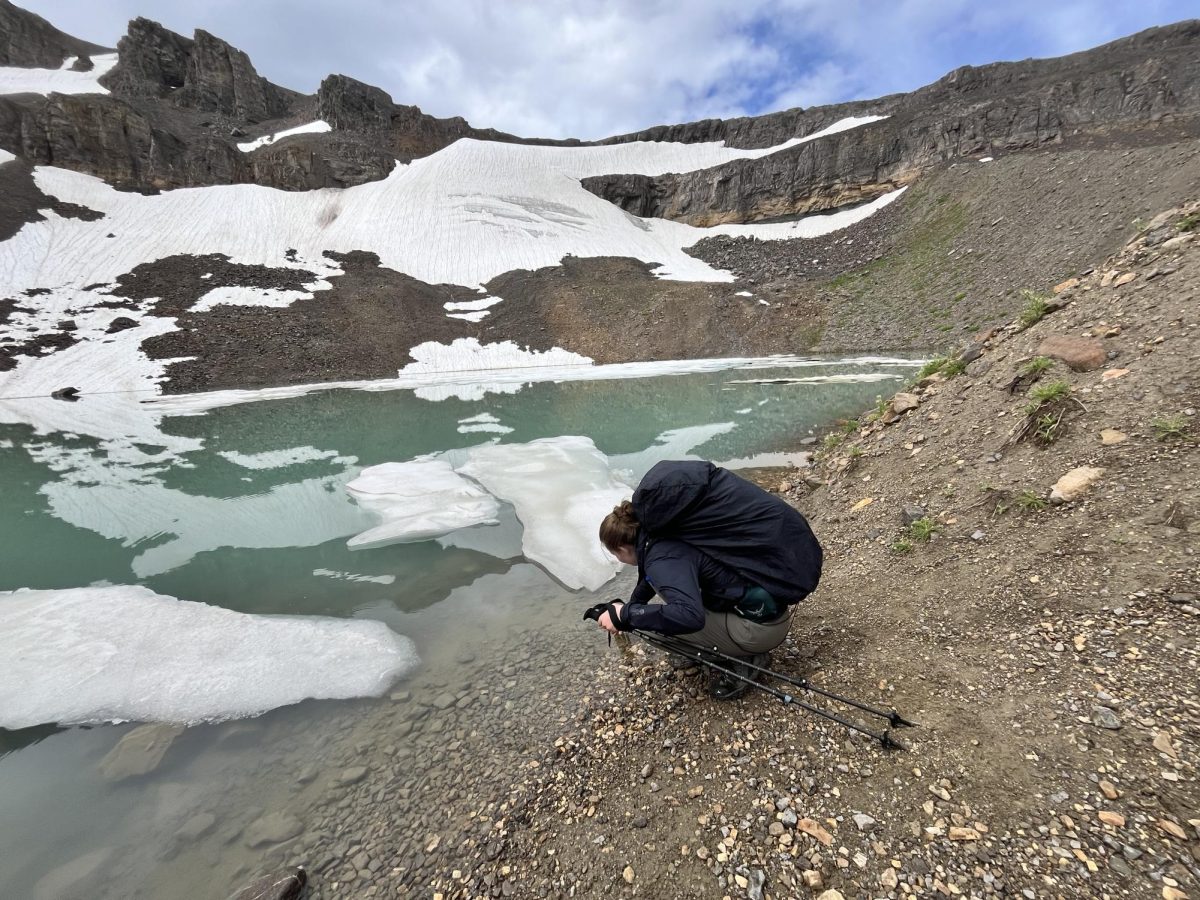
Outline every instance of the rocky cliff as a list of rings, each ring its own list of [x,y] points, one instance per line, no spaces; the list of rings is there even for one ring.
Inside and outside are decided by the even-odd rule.
[[[651,177],[616,174],[586,180],[587,188],[637,215],[673,218],[700,225],[794,215],[862,201],[906,183],[928,167],[953,157],[1035,147],[1090,130],[1139,127],[1162,120],[1194,120],[1200,112],[1200,21],[1154,29],[1071,57],[962,68],[913,93],[760,116],[662,126],[599,141],[723,141],[735,147],[767,147],[810,135],[847,116],[886,115],[888,119],[756,160],[747,160],[696,173]],[[139,190],[247,182],[291,190],[348,186],[386,177],[395,164],[428,155],[462,138],[567,145],[581,142],[531,140],[472,126],[462,118],[438,119],[413,106],[395,103],[386,92],[343,75],[326,77],[315,95],[301,95],[260,77],[246,54],[203,30],[187,38],[139,17],[118,44],[119,63],[101,79],[110,94],[0,96],[0,146],[36,164],[54,164],[94,174],[121,188]],[[0,64],[57,68],[68,55],[77,55],[83,68],[100,48],[64,34],[42,19],[0,0]],[[331,132],[292,135],[246,154],[236,144],[318,119],[329,123]]]
[[[1090,131],[1137,128],[1169,119],[1195,121],[1200,115],[1200,20],[1147,31],[1092,50],[1061,58],[959,68],[933,84],[912,93],[839,108],[841,115],[870,111],[890,116],[885,120],[772,155],[682,175],[647,176],[615,175],[586,179],[585,186],[636,215],[666,217],[698,225],[748,221],[821,210],[864,200],[903,184],[931,165],[960,156],[993,154],[1035,147]],[[662,132],[682,138],[692,133],[741,142],[745,146],[766,146],[811,132],[826,120],[788,112],[751,120],[697,124],[695,132],[682,125]]]
[[[430,154],[464,137],[503,141],[525,140],[493,129],[475,129],[463,118],[438,119],[413,106],[396,104],[386,92],[340,74],[327,77],[315,96],[303,95],[274,84],[258,74],[246,53],[200,29],[189,39],[145,18],[136,18],[117,46],[118,64],[100,79],[110,95],[0,95],[0,145],[36,164],[53,164],[93,174],[122,189],[147,190],[248,182],[290,190],[348,186],[385,177],[396,164]],[[80,55],[81,66],[91,67],[87,54],[104,50],[59,32],[42,19],[0,0],[0,64],[56,69],[68,55]],[[245,153],[236,144],[320,118],[332,125],[332,132],[296,135]]]
[[[59,68],[68,57],[77,57],[76,70],[87,71],[91,69],[90,55],[112,51],[73,37],[61,31],[42,18],[17,7],[7,0],[0,0],[0,66]]]

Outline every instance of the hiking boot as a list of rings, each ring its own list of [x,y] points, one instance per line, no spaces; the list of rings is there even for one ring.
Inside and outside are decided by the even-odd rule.
[[[751,681],[757,681],[760,673],[746,665],[730,663],[725,667],[749,680],[745,680],[720,672],[714,672],[707,691],[714,699],[723,700],[733,700],[747,692],[751,687]],[[766,668],[769,661],[769,653],[759,653],[745,659],[747,663],[762,668]]]

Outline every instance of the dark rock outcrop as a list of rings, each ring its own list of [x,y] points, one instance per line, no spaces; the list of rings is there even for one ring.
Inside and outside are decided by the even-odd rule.
[[[118,44],[119,63],[102,80],[103,85],[121,99],[160,98],[175,107],[222,114],[242,123],[254,123],[287,115],[300,95],[275,85],[259,75],[246,54],[203,30],[196,30],[193,40],[185,38],[148,19],[140,18],[131,21],[127,33]]]
[[[492,129],[477,129],[460,117],[442,119],[426,114],[417,106],[396,104],[386,92],[343,75],[330,75],[322,83],[317,94],[317,115],[335,129],[375,143],[403,162],[430,155],[462,138],[519,143],[577,146],[581,142],[526,139]]]
[[[1200,119],[1200,21],[1189,21],[1147,31],[1095,49],[1060,58],[959,68],[931,85],[909,94],[885,97],[876,103],[842,105],[835,117],[872,111],[888,119],[754,160],[742,160],[698,172],[658,177],[615,175],[584,179],[585,187],[636,215],[672,218],[696,225],[739,222],[827,209],[867,199],[912,179],[925,167],[960,156],[992,154],[1039,146],[1091,130],[1148,127],[1166,117]],[[672,136],[735,140],[746,146],[772,145],[797,134],[791,128],[815,125],[813,110],[782,113],[753,120],[707,123],[653,131]]]
[[[113,52],[107,48],[81,40],[64,33],[39,16],[19,8],[7,0],[0,0],[0,66],[39,68],[59,68],[69,56],[79,57],[76,70],[87,71],[92,66],[84,61],[93,54]]]

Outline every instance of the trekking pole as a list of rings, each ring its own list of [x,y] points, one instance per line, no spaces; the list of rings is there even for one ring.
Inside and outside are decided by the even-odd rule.
[[[909,748],[890,736],[890,728],[878,733],[829,711],[823,710],[797,698],[790,694],[755,680],[704,658],[699,651],[680,642],[670,643],[661,637],[633,628],[632,633],[636,634],[649,644],[692,660],[713,670],[748,684],[776,697],[786,705],[794,705],[819,716],[829,719],[849,729],[878,741],[883,749],[895,749],[908,750]]]
[[[918,727],[916,723],[906,720],[896,710],[885,711],[824,689],[814,685],[806,679],[797,678],[752,664],[723,653],[715,647],[705,647],[702,652],[717,656],[725,660],[739,664],[767,676],[790,684],[887,720],[892,727]],[[635,629],[633,632],[645,637],[645,632]]]

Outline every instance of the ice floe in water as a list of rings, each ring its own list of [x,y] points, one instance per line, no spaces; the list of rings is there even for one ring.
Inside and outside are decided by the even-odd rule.
[[[475,479],[499,498],[512,504],[523,526],[522,547],[525,557],[538,563],[569,588],[596,590],[613,577],[621,565],[602,551],[597,535],[600,520],[617,504],[630,495],[632,489],[615,478],[605,457],[588,437],[564,436],[540,439],[524,444],[498,444],[473,448],[459,471]]]
[[[251,716],[310,698],[337,699],[379,695],[419,662],[412,642],[378,621],[253,615],[161,595],[139,585],[0,593],[0,671],[0,727],[15,729],[46,723],[75,724],[120,721],[158,721],[190,724]]]
[[[351,538],[346,545],[352,549],[362,549],[396,543],[424,540],[463,528],[483,524],[496,525],[499,505],[493,497],[455,472],[448,461],[437,459],[420,459],[401,463],[387,463],[367,468],[355,479],[346,485],[346,489],[361,507],[380,516],[381,524]]]

